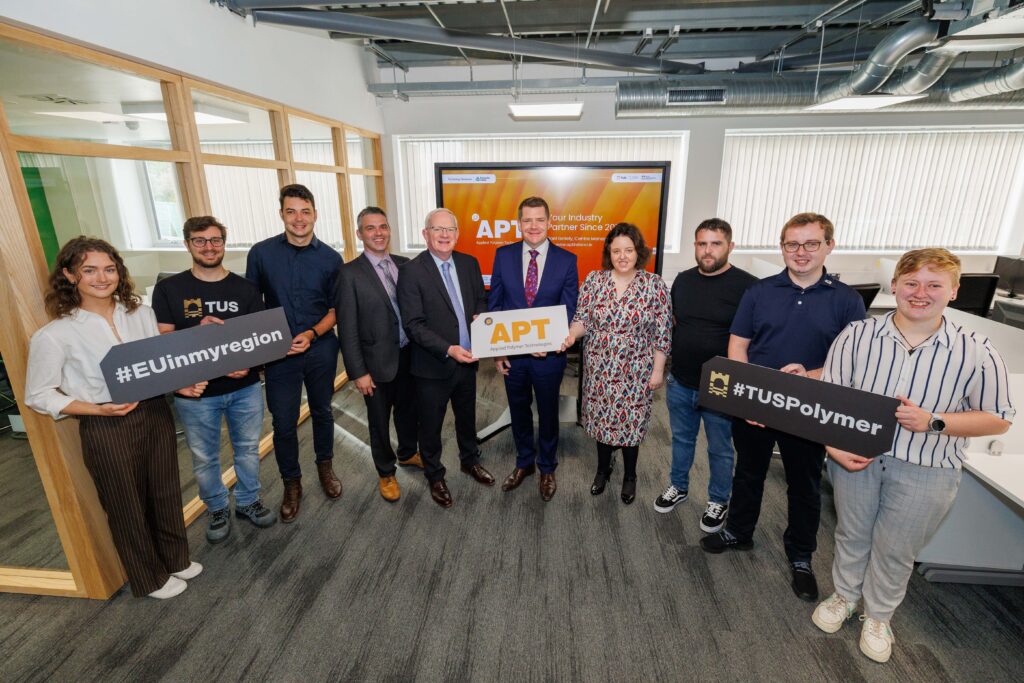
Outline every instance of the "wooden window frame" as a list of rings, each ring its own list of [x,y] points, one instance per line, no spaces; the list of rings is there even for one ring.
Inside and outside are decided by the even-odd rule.
[[[12,134],[0,101],[0,313],[9,324],[0,327],[0,342],[16,396],[23,396],[30,334],[48,321],[42,302],[49,271],[17,157],[20,152],[167,162],[175,164],[183,206],[188,215],[207,215],[211,212],[205,165],[223,165],[274,169],[282,185],[294,182],[296,170],[333,173],[337,180],[346,261],[356,257],[355,237],[348,180],[349,174],[378,176],[378,198],[384,203],[380,134],[227,87],[0,21],[0,40],[31,46],[61,56],[159,81],[167,116],[171,150]],[[125,583],[126,577],[111,540],[107,522],[91,479],[82,461],[80,442],[73,420],[54,421],[18,403],[47,500],[69,567],[65,570],[0,566],[0,592],[8,592],[107,599]],[[269,111],[276,159],[269,160],[202,153],[192,98],[193,89]],[[335,165],[294,162],[288,120],[290,115],[320,123],[331,128]],[[374,140],[375,169],[348,168],[345,141],[346,130]],[[191,523],[206,509],[198,496],[183,506],[184,522]],[[261,439],[259,449],[261,459],[272,449],[272,432]],[[233,466],[222,473],[224,483],[231,487],[237,480]],[[348,381],[344,371],[335,378],[336,391]],[[299,423],[309,417],[308,405],[301,406]]]

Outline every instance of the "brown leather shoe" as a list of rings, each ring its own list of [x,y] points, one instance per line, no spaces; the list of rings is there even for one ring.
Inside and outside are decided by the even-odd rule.
[[[450,508],[453,504],[453,500],[444,479],[430,483],[431,496],[434,501],[443,508]]]
[[[342,495],[342,483],[336,476],[333,470],[332,461],[316,462],[320,482],[324,492],[328,498],[336,499]]]
[[[400,489],[396,478],[392,474],[392,476],[381,477],[379,481],[379,487],[381,496],[388,502],[396,502],[400,497]]]
[[[525,478],[534,474],[536,470],[535,465],[531,465],[525,468],[516,467],[508,477],[504,481],[501,487],[503,491],[510,491],[515,489],[522,483]]]
[[[547,502],[552,499],[557,489],[556,481],[554,473],[541,473],[539,481],[539,489],[543,501]]]
[[[299,513],[300,505],[300,501],[302,494],[301,479],[285,479],[283,482],[284,490],[283,497],[280,509],[280,518],[283,523],[288,523],[293,522]]]
[[[471,466],[460,465],[461,471],[473,477],[478,482],[487,486],[493,486],[495,482],[494,477],[484,468],[479,463]]]
[[[421,470],[424,469],[424,464],[419,453],[418,452],[405,460],[399,460],[398,465],[402,467],[413,467]]]

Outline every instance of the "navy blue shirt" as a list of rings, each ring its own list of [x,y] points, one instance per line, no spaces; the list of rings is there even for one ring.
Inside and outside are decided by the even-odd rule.
[[[333,249],[314,237],[308,246],[299,248],[290,244],[283,233],[255,244],[248,253],[246,277],[257,285],[264,298],[266,308],[283,307],[293,336],[311,329],[326,316],[333,303],[333,297],[338,271],[343,262],[341,256]],[[333,334],[333,328],[325,334]]]
[[[751,286],[743,295],[730,329],[731,334],[751,340],[748,349],[748,362],[777,370],[790,363],[799,363],[809,370],[823,367],[830,346],[842,330],[851,322],[865,319],[866,315],[863,299],[857,291],[828,275],[823,269],[822,277],[810,287],[803,288],[794,283],[785,269],[777,275],[766,278]]]

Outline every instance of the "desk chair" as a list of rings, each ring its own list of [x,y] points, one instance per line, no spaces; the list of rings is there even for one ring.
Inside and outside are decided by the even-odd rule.
[[[871,309],[871,305],[881,288],[879,284],[859,284],[850,286],[859,293],[863,299],[865,310]]]
[[[949,303],[949,307],[967,312],[983,317],[989,316],[999,279],[998,275],[991,273],[981,273],[979,274],[962,274],[960,278],[960,285],[956,299]]]

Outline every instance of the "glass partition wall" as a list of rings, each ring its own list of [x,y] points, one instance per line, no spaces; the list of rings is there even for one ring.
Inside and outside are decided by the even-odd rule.
[[[41,302],[48,270],[63,242],[82,234],[105,238],[120,250],[140,292],[147,301],[159,273],[185,270],[191,261],[181,242],[181,226],[187,216],[213,214],[228,227],[227,268],[244,273],[246,253],[251,244],[282,231],[277,202],[279,186],[296,181],[308,185],[318,200],[318,236],[349,259],[356,255],[355,215],[364,205],[384,203],[379,136],[321,116],[34,33],[0,22],[0,314],[0,423],[0,590],[106,599],[125,582],[92,482],[82,463],[75,419],[55,421],[26,408],[22,401],[29,336],[48,320]],[[181,474],[183,513],[188,524],[203,512],[192,473],[190,454],[179,429],[179,470]],[[224,480],[230,486],[235,482],[226,432],[222,451]],[[272,449],[269,415],[260,446],[261,457]]]

